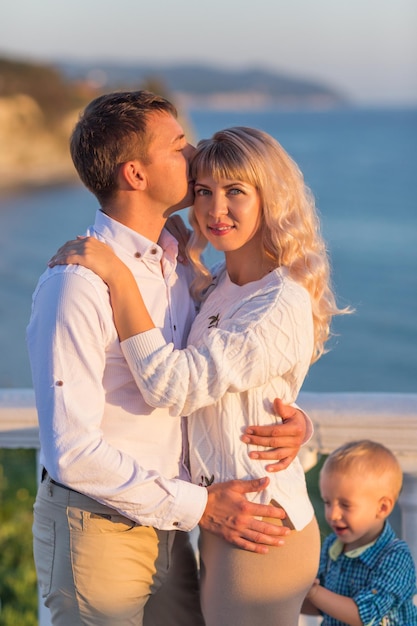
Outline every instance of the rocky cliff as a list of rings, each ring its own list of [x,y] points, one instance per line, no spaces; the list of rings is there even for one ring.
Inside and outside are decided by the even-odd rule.
[[[12,96],[0,98],[0,189],[7,189],[19,188],[30,185],[40,185],[62,182],[75,179],[76,175],[69,153],[68,144],[69,136],[78,116],[78,110],[65,114],[60,121],[50,125],[45,114],[33,97],[25,94],[17,94]]]

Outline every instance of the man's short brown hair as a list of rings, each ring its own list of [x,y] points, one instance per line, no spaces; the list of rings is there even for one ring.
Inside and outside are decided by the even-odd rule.
[[[87,105],[73,131],[70,141],[70,151],[74,165],[83,183],[97,198],[101,204],[113,196],[117,188],[117,172],[119,165],[133,159],[139,159],[146,162],[149,143],[151,138],[147,132],[147,119],[153,112],[164,113],[177,117],[177,111],[173,104],[164,98],[148,91],[141,90],[110,93],[100,96]]]

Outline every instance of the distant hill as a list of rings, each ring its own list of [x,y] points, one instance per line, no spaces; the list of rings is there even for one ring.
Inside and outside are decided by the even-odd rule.
[[[32,97],[45,115],[45,123],[52,124],[64,114],[82,106],[86,96],[80,92],[79,88],[75,85],[57,68],[51,65],[37,63],[0,57],[0,98],[13,97],[20,93]]]
[[[180,65],[164,66],[133,64],[114,64],[61,62],[58,66],[65,75],[72,80],[99,82],[101,87],[107,90],[121,88],[136,88],[145,83],[153,83],[163,85],[167,91],[173,94],[178,101],[190,106],[225,107],[229,106],[236,107],[263,108],[269,106],[313,106],[334,107],[348,104],[347,98],[336,90],[326,85],[309,80],[304,80],[262,69],[232,70],[221,69],[200,65]]]
[[[305,81],[258,69],[235,71],[195,65],[167,66],[80,63],[64,62],[47,65],[0,57],[0,145],[4,147],[0,152],[0,189],[19,188],[25,185],[39,185],[76,179],[75,171],[69,155],[68,144],[69,136],[81,109],[92,99],[103,92],[122,89],[149,89],[174,101],[180,112],[187,113],[187,107],[197,107],[231,109],[258,109],[270,107],[331,107],[346,106],[348,100],[331,88],[311,81]],[[187,128],[187,120],[182,118],[182,122]]]

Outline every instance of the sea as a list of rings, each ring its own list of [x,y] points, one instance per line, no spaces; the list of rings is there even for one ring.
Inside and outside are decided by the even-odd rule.
[[[231,111],[198,109],[187,112],[195,142],[222,128],[239,125],[261,128],[275,137],[298,163],[315,197],[331,261],[333,283],[339,305],[352,307],[355,313],[335,318],[327,353],[311,367],[302,391],[329,392],[372,392],[417,393],[417,109],[351,109],[336,110],[296,110]],[[34,189],[0,196],[0,388],[31,387],[31,378],[25,343],[25,330],[30,314],[32,292],[48,260],[61,243],[81,233],[93,222],[98,202],[81,186],[75,184]],[[207,252],[207,263],[218,260],[218,253],[212,250]]]

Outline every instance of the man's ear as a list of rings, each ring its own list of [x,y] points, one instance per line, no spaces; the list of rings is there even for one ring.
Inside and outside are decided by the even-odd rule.
[[[144,174],[144,169],[142,163],[138,160],[131,160],[120,165],[118,175],[121,188],[126,188],[142,190],[146,187],[146,178]]]
[[[394,501],[391,497],[387,496],[382,496],[384,497],[381,497],[378,503],[378,514],[377,516],[384,519],[389,516],[393,509],[394,505]]]

